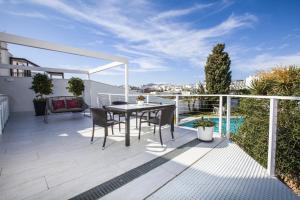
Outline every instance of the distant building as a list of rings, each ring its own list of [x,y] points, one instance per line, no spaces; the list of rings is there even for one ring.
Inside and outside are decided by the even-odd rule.
[[[184,95],[191,95],[191,92],[189,91],[182,91],[181,94]]]
[[[235,80],[231,82],[230,86],[230,90],[239,90],[247,88],[246,85],[246,84],[245,80]]]
[[[10,60],[10,64],[12,65],[29,66],[35,67],[39,67],[39,66],[32,62],[24,58],[21,58],[13,57],[12,56],[8,59]],[[10,69],[10,75],[13,77],[31,77],[31,70],[15,69]]]
[[[1,42],[0,45],[0,63],[3,64],[17,65],[21,66],[40,67],[40,66],[25,58],[23,58],[13,57],[13,56],[8,50],[7,45],[5,42]],[[0,76],[22,77],[30,77],[34,75],[35,74],[32,70],[16,69],[0,69]],[[51,72],[49,71],[45,73],[51,78],[64,78],[64,73],[62,72]]]

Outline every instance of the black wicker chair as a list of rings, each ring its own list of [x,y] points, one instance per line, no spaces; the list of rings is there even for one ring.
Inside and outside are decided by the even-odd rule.
[[[155,113],[155,117],[153,118],[148,119],[144,120],[143,117],[143,115],[148,112],[145,112],[143,113],[140,118],[139,130],[139,134],[138,138],[140,141],[141,128],[141,124],[143,123],[154,124],[154,135],[155,133],[156,127],[158,124],[159,128],[159,133],[161,145],[163,145],[162,137],[161,132],[161,127],[165,125],[171,125],[171,135],[173,140],[174,138],[174,133],[173,135],[174,129],[174,117],[175,105],[173,106],[169,106],[159,110],[154,111]]]
[[[116,114],[118,116],[119,126],[119,131],[121,131],[121,123],[125,124],[125,121],[121,121],[121,117],[125,117],[125,114],[121,112],[113,112],[113,120]],[[112,105],[125,105],[129,103],[122,101],[121,101],[114,101],[113,100]]]
[[[123,123],[125,124],[125,121],[121,121],[121,117],[125,117],[125,114],[121,112],[115,112],[114,110],[113,114],[113,118],[114,118],[116,114],[118,117],[118,121],[120,122],[119,127],[119,132],[121,129],[120,124]],[[112,105],[125,105],[129,103],[122,101],[121,101],[114,101],[113,100]],[[138,128],[138,119],[140,116],[141,115],[137,112],[136,112],[132,114],[134,115],[133,116],[137,117],[136,118],[136,128]]]
[[[93,129],[92,133],[91,142],[93,142],[94,137],[95,125],[102,127],[104,127],[105,131],[104,139],[102,149],[106,148],[105,147],[106,139],[108,135],[108,127],[111,127],[112,129],[112,134],[114,134],[113,130],[113,126],[117,124],[119,124],[119,122],[113,119],[110,112],[109,114],[105,109],[101,108],[90,108],[91,113],[92,117],[93,125]]]

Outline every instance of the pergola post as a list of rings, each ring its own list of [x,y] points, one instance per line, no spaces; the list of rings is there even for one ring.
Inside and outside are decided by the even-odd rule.
[[[89,86],[89,90],[90,104],[90,108],[92,105],[92,91],[91,82],[90,75],[88,72],[88,78]]]
[[[127,103],[129,98],[128,97],[129,93],[128,78],[128,63],[125,63],[125,85],[124,83],[125,91],[125,100]]]

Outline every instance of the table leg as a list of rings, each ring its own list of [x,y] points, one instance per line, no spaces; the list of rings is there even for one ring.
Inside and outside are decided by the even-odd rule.
[[[130,146],[130,118],[131,114],[132,113],[128,112],[126,113],[125,114],[125,146]]]
[[[173,114],[171,125],[171,132],[172,140],[174,140],[174,116]]]
[[[149,110],[148,113],[147,120],[149,121],[151,117],[151,112]],[[150,122],[148,122],[148,126],[150,126]]]

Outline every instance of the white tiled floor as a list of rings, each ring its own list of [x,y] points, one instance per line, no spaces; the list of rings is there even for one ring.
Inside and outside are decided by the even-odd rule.
[[[140,142],[137,138],[137,131],[132,122],[131,135],[131,147],[125,147],[124,134],[124,125],[120,134],[116,125],[115,130],[115,135],[112,136],[110,130],[105,151],[101,149],[103,138],[103,128],[97,128],[95,142],[90,145],[91,127],[91,118],[82,116],[81,114],[60,114],[50,116],[48,124],[43,123],[42,117],[35,117],[30,113],[21,113],[10,117],[9,121],[0,140],[0,166],[1,170],[0,183],[0,199],[66,199],[72,197],[116,176],[142,164],[156,157],[166,153],[196,137],[195,132],[178,128],[175,129],[175,141],[171,141],[170,132],[167,126],[163,131],[163,140],[165,145],[162,147],[159,142],[158,134],[153,135],[151,127],[144,126]]]
[[[163,135],[164,147],[160,145],[158,134],[153,135],[153,129],[147,126],[143,127],[141,140],[137,140],[137,131],[134,126],[135,122],[134,118],[131,130],[131,146],[125,148],[124,125],[120,134],[115,127],[115,135],[112,136],[110,130],[105,151],[101,149],[103,138],[103,128],[97,128],[95,142],[90,145],[91,127],[91,119],[80,114],[62,114],[50,116],[48,124],[44,124],[42,118],[33,116],[29,113],[23,113],[11,116],[2,136],[0,136],[0,199],[67,199],[75,196],[142,164],[166,153],[196,138],[196,132],[180,128],[175,128],[175,141],[171,140],[169,127],[163,129]],[[297,198],[290,190],[276,179],[267,176],[266,170],[262,167],[236,145],[220,138],[215,138],[213,143],[200,143],[162,165],[139,177],[103,197],[103,199],[142,199],[146,197],[153,199],[230,199],[235,198],[254,199],[283,199],[287,198],[293,199]]]

